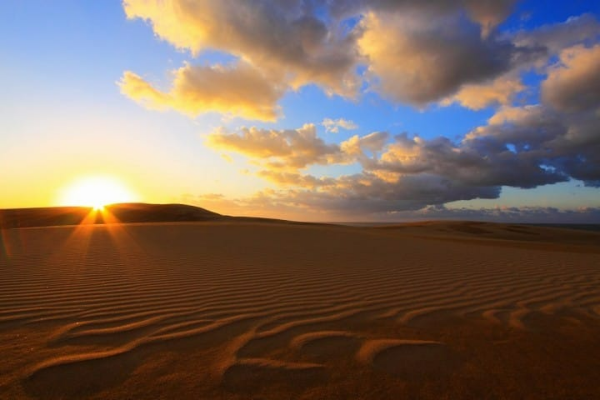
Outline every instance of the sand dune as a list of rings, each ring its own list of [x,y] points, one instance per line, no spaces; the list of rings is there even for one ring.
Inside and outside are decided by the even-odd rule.
[[[496,245],[523,247],[519,242],[527,242],[523,245],[530,248],[535,247],[545,250],[550,250],[547,246],[531,245],[541,243],[559,245],[553,249],[560,250],[576,251],[578,245],[580,251],[595,251],[599,248],[600,226],[596,225],[579,225],[577,229],[569,228],[574,225],[568,225],[564,227],[550,225],[546,226],[521,224],[496,223],[469,221],[426,221],[424,222],[407,223],[378,227],[374,229],[411,236],[442,239],[458,241],[463,240],[494,240]]]
[[[105,206],[103,212],[99,212],[90,207],[56,207],[13,209],[0,209],[0,228],[38,227],[89,224],[100,224],[116,222],[127,223],[170,222],[186,221],[190,222],[226,220],[231,218],[201,208],[188,205],[176,204],[120,203]]]
[[[522,398],[537,399],[594,398],[600,391],[600,234],[539,228],[451,223],[382,229],[250,222],[208,222],[92,225],[1,230],[0,279],[0,399],[128,398],[227,399],[384,399],[411,398],[448,399]]]
[[[101,212],[90,207],[57,207],[10,209],[0,209],[0,228],[15,228],[57,226],[91,224],[173,222],[205,222],[209,221],[234,222],[287,223],[300,224],[304,223],[254,217],[238,217],[223,215],[198,207],[182,204],[117,203],[104,206]]]

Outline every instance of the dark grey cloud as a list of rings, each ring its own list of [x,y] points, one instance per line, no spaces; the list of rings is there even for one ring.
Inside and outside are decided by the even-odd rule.
[[[550,59],[559,54],[566,64],[569,57],[575,57],[569,48],[578,45],[589,45],[596,42],[600,36],[600,25],[592,15],[569,18],[566,22],[541,27],[533,30],[499,34],[492,30],[493,26],[504,19],[511,8],[512,2],[464,1],[438,3],[434,2],[423,5],[402,1],[398,2],[378,2],[371,6],[372,12],[366,14],[361,25],[362,31],[357,40],[360,51],[366,58],[371,88],[394,102],[412,104],[419,107],[455,96],[463,97],[462,104],[479,106],[478,102],[469,97],[484,95],[490,98],[484,105],[499,101],[511,99],[513,94],[523,89],[516,78],[522,72],[533,69],[540,73],[545,73]],[[571,81],[572,97],[561,104],[577,104],[574,98],[580,87]],[[599,91],[594,86],[585,91],[587,97]],[[579,76],[579,82],[587,81],[583,76]],[[590,81],[595,86],[595,78]],[[578,78],[571,75],[572,81]]]
[[[450,139],[442,137],[426,140],[416,137],[411,139],[406,135],[399,135],[377,161],[365,165],[366,169],[373,171],[387,171],[397,174],[433,174],[474,187],[497,186],[506,186],[529,188],[568,180],[569,176],[563,169],[549,168],[547,164],[553,157],[560,156],[548,151],[550,142],[560,135],[566,134],[565,127],[552,124],[557,118],[547,121],[536,119],[530,126],[519,120],[487,125],[477,129],[469,135],[460,143],[454,143]],[[527,122],[529,115],[522,118]]]
[[[584,185],[597,187],[600,180],[600,114],[595,110],[576,112],[564,112],[542,105],[509,108],[499,111],[488,126],[479,128],[467,135],[463,145],[467,147],[477,147],[481,143],[493,143],[498,146],[514,146],[514,155],[521,162],[512,164],[521,176],[521,182],[534,177],[530,170],[523,168],[523,163],[537,165],[545,171],[547,177],[559,180],[575,179],[584,181]],[[503,183],[503,185],[524,187],[528,186]],[[535,186],[543,183],[533,181]],[[486,152],[480,152],[483,157]]]
[[[431,16],[435,18],[464,11],[469,15],[472,20],[480,24],[483,32],[487,33],[506,18],[510,15],[516,0],[431,0],[427,1],[411,0],[329,0],[328,2],[332,14],[339,17],[347,17],[366,11],[377,11],[401,13],[417,13]]]
[[[600,208],[596,207],[592,207],[576,209],[560,209],[552,207],[510,207],[480,208],[476,209],[470,208],[449,208],[442,206],[430,206],[422,209],[417,212],[410,212],[398,213],[392,216],[400,220],[464,220],[498,222],[529,223],[550,224],[548,223],[565,224],[600,224]],[[385,216],[389,219],[390,215]]]
[[[600,45],[589,47],[579,45],[563,50],[560,54],[560,61],[549,69],[547,78],[542,85],[542,97],[545,102],[560,110],[569,111],[581,111],[593,109],[600,107]]]
[[[412,209],[396,211],[389,211],[390,207],[381,207],[381,212],[375,212],[366,201],[361,204],[358,200],[353,204],[346,204],[347,208],[342,211],[337,208],[337,203],[329,196],[312,193],[307,195],[293,191],[280,192],[267,190],[246,198],[230,199],[218,194],[207,194],[198,196],[186,195],[182,198],[183,202],[197,205],[233,215],[245,215],[285,217],[290,219],[324,221],[354,221],[389,222],[440,220],[463,220],[512,223],[569,224],[600,224],[600,207],[589,207],[573,209],[560,209],[552,207],[528,207],[458,208],[441,205],[427,206],[417,210]],[[313,207],[306,204],[318,204],[321,208]]]
[[[364,32],[358,41],[359,48],[367,59],[369,75],[374,89],[395,102],[406,103],[422,106],[454,94],[464,85],[470,83],[480,83],[491,80],[512,69],[517,61],[528,57],[529,50],[525,48],[518,48],[508,40],[500,40],[494,36],[482,38],[479,26],[466,19],[459,14],[432,22],[414,16],[377,14],[370,14],[363,21]]]
[[[280,204],[296,205],[306,209],[335,214],[359,214],[364,215],[397,211],[418,210],[430,204],[442,204],[453,201],[477,198],[489,199],[498,198],[500,191],[500,187],[477,187],[471,186],[434,175],[424,174],[409,176],[395,182],[389,182],[379,178],[375,175],[366,173],[356,175],[325,179],[313,186],[318,181],[315,177],[305,176],[299,177],[293,181],[304,185],[308,179],[312,181],[310,185],[300,188],[294,184],[291,189],[269,192],[267,197]]]
[[[594,16],[590,14],[582,14],[584,15],[570,17],[565,22],[545,25],[533,30],[517,32],[512,38],[513,42],[520,46],[532,48],[545,48],[549,54],[556,54],[568,47],[582,43],[592,43],[597,40],[600,35],[600,24]]]

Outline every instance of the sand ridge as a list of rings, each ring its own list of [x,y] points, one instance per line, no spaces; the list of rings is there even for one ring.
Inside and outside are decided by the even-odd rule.
[[[493,242],[436,240],[386,230],[310,225],[211,222],[207,223],[126,224],[2,230],[4,247],[0,267],[0,351],[6,361],[0,367],[0,398],[27,398],[394,398],[401,395],[425,398],[475,398],[486,385],[491,398],[511,398],[520,393],[529,398],[565,398],[561,388],[576,397],[599,389],[597,369],[590,368],[597,356],[600,310],[600,258],[596,252],[547,251],[536,247],[498,247]],[[541,381],[539,375],[555,373],[571,362],[570,371],[558,379]],[[538,373],[518,379],[508,368],[518,366]]]

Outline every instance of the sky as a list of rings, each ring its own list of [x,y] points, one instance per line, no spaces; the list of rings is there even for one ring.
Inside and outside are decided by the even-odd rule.
[[[401,221],[419,219],[465,219],[526,222],[600,222],[600,1],[360,0],[168,0],[82,1],[9,0],[0,3],[0,114],[0,208],[70,205],[63,193],[87,187],[102,177],[117,180],[136,202],[192,204],[229,215],[261,216],[311,221]]]

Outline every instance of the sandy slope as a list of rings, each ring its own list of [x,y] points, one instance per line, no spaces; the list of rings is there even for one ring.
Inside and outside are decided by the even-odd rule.
[[[415,230],[354,228],[311,225],[217,222],[110,225],[1,230],[0,255],[0,398],[223,399],[287,399],[508,398],[595,398],[600,389],[600,241],[565,231],[550,233],[532,228],[529,234],[545,236],[534,243],[516,242],[522,233],[482,240],[483,235],[462,224],[462,232],[439,234],[440,225]]]
[[[199,207],[181,204],[120,203],[104,206],[102,212],[97,211],[90,207],[56,207],[34,208],[0,209],[0,228],[14,228],[74,225],[84,223],[88,224],[93,223],[97,224],[110,223],[117,221],[129,223],[170,222],[200,222],[235,219],[231,217],[221,215]]]

